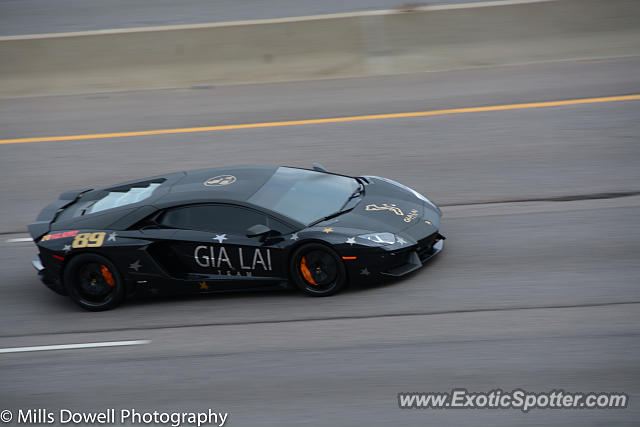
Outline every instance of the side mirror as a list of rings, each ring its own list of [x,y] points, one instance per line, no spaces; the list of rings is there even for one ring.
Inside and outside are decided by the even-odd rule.
[[[261,224],[256,224],[248,229],[246,233],[246,236],[250,238],[255,237],[265,237],[271,233],[272,231],[270,228],[265,225]]]
[[[323,172],[327,172],[327,170],[322,164],[314,162],[312,165],[313,169],[316,171]]]

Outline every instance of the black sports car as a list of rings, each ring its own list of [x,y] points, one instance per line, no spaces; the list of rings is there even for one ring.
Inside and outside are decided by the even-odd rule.
[[[442,250],[444,237],[438,233],[441,210],[420,193],[391,180],[373,176],[351,177],[327,172],[322,166],[314,164],[314,170],[287,167],[253,166],[207,169],[175,173],[126,183],[103,189],[85,189],[63,193],[58,200],[46,207],[28,228],[40,252],[32,262],[44,283],[54,291],[69,296],[82,307],[89,310],[103,310],[115,307],[135,291],[200,293],[281,286],[293,283],[308,295],[325,296],[338,292],[347,282],[373,282],[388,276],[402,276],[421,267],[424,262]]]

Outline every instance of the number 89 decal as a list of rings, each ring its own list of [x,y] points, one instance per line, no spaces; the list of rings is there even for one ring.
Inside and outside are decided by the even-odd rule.
[[[76,235],[72,243],[73,248],[99,247],[103,245],[106,232],[95,232],[93,233],[81,233]]]

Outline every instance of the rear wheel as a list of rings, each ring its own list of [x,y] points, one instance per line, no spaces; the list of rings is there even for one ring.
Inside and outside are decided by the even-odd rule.
[[[324,245],[320,244],[309,244],[301,247],[295,251],[291,259],[291,276],[298,288],[307,294],[314,296],[329,296],[339,291],[346,284],[346,271],[343,262],[336,252]]]
[[[115,307],[123,301],[125,294],[124,284],[114,264],[106,258],[96,254],[82,254],[73,258],[66,266],[63,279],[65,288],[68,294],[76,304],[89,311],[101,311],[110,309]]]

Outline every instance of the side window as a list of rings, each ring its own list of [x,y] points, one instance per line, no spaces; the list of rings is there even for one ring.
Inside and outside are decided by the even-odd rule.
[[[269,225],[267,221],[267,216],[256,211],[237,206],[223,205],[195,205],[193,206],[186,206],[167,210],[159,219],[159,223],[164,226],[174,228],[233,234],[243,235],[249,227],[258,224]]]

